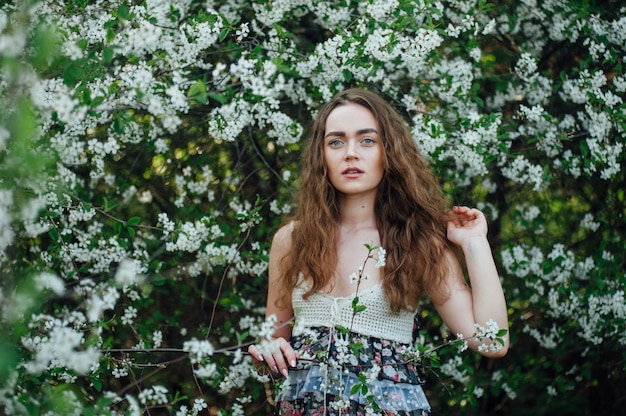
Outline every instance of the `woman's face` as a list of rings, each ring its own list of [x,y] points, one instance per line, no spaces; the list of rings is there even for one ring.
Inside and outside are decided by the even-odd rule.
[[[353,103],[337,106],[331,111],[326,119],[324,137],[324,158],[331,183],[337,191],[347,196],[363,196],[367,195],[375,197],[377,188],[383,177],[383,151],[378,122],[370,110],[363,106]]]

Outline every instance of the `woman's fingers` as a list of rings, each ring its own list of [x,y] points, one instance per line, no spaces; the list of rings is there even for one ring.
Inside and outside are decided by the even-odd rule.
[[[287,376],[287,366],[285,361],[283,349],[285,344],[289,344],[281,338],[276,340],[271,341],[271,355],[273,359],[274,364],[272,368],[274,372],[280,372],[283,376]]]
[[[462,226],[470,222],[480,219],[482,215],[481,211],[475,208],[471,208],[466,206],[454,206],[448,213],[451,222],[456,226]]]
[[[484,237],[487,233],[487,223],[484,214],[478,209],[465,206],[455,206],[448,212],[447,237],[451,242],[458,246],[462,246],[470,239],[474,237]]]
[[[253,358],[254,359],[258,361],[264,361],[263,355],[261,354],[256,346],[256,345],[253,344],[248,347],[248,352]]]
[[[467,214],[469,207],[455,206],[448,212],[449,222],[455,227],[461,227],[467,219]]]
[[[279,338],[269,341],[265,340],[258,344],[249,346],[248,351],[252,357],[261,362],[265,362],[272,371],[287,376],[288,372],[288,366],[295,367],[297,356],[290,344],[283,338]]]

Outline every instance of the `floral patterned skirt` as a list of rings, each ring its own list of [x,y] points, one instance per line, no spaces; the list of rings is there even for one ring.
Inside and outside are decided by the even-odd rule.
[[[289,374],[278,388],[276,414],[286,416],[325,415],[329,416],[350,415],[356,416],[385,415],[411,416],[430,415],[430,406],[421,386],[424,381],[421,373],[418,353],[412,345],[352,333],[344,334],[334,328],[316,327],[307,329],[305,333],[292,337],[291,344],[301,357],[296,367],[289,370]]]

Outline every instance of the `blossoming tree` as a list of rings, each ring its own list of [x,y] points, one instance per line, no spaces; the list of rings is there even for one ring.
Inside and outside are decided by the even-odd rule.
[[[432,404],[450,414],[545,414],[586,409],[586,414],[618,412],[618,400],[625,387],[626,338],[624,185],[626,8],[615,0],[598,3],[556,0],[488,3],[482,0],[257,1],[183,0],[32,0],[4,2],[0,7],[0,365],[0,414],[267,414],[271,379],[253,370],[244,345],[271,333],[272,322],[262,322],[268,246],[298,184],[298,156],[308,125],[320,104],[348,85],[374,89],[398,107],[452,202],[474,205],[485,211],[510,310],[512,348],[507,358],[492,362],[442,345],[449,336],[429,304],[421,305],[421,348]]]

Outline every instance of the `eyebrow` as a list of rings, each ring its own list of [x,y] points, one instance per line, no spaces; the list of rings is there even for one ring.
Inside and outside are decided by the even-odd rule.
[[[356,131],[357,135],[367,134],[368,133],[372,133],[379,134],[377,130],[373,128],[366,128]],[[335,131],[327,133],[324,137],[324,138],[337,136],[342,137],[346,136],[346,133],[342,131]]]

